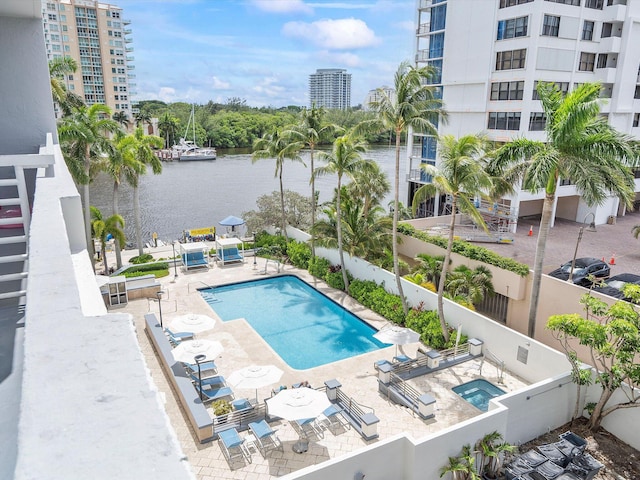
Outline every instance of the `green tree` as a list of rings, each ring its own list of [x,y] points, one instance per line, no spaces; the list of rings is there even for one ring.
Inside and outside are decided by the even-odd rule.
[[[379,205],[386,195],[390,190],[390,185],[385,172],[381,168],[379,164],[375,162],[368,162],[364,164],[362,169],[354,172],[352,182],[347,185],[349,192],[354,196],[363,199],[363,215],[367,216],[370,209]]]
[[[323,107],[317,107],[314,102],[311,108],[302,110],[300,117],[300,121],[293,129],[288,132],[295,139],[301,142],[310,149],[311,189],[312,212],[311,225],[312,230],[316,220],[316,201],[317,197],[315,187],[315,179],[314,172],[315,168],[314,155],[316,146],[324,140],[326,140],[342,129],[336,125],[324,123],[324,119],[326,112]],[[311,245],[312,256],[315,256],[315,249],[313,237],[312,236]]]
[[[431,256],[425,253],[421,253],[416,256],[415,260],[419,262],[417,266],[414,268],[414,272],[418,272],[423,274],[429,282],[431,282],[435,285],[439,285],[439,280],[443,270],[444,256]]]
[[[479,457],[478,470],[487,479],[497,479],[500,473],[502,458],[505,453],[509,453],[514,451],[516,447],[506,442],[502,441],[502,435],[497,431],[493,431],[482,438],[476,443],[475,448]]]
[[[278,191],[275,191],[270,194],[260,196],[256,201],[257,211],[242,212],[242,217],[245,221],[248,232],[259,232],[268,228],[281,222],[281,211],[280,196]],[[307,231],[311,228],[311,203],[308,198],[294,191],[284,190],[286,223],[296,228]]]
[[[398,224],[399,199],[400,159],[401,136],[411,128],[419,132],[437,134],[437,119],[446,115],[441,100],[436,98],[434,87],[427,84],[435,72],[431,67],[414,68],[407,62],[402,62],[396,72],[394,80],[395,94],[390,94],[381,88],[377,90],[379,101],[373,102],[369,105],[376,114],[375,119],[362,122],[356,131],[360,132],[390,130],[395,134],[395,165],[394,186],[393,235],[393,262],[398,292],[402,300],[403,308],[406,316],[409,309],[402,287],[399,262],[397,228]]]
[[[164,147],[169,148],[171,146],[176,144],[176,132],[179,126],[179,120],[171,115],[169,112],[165,112],[160,118],[158,124],[159,130],[161,135],[165,140]]]
[[[67,166],[77,185],[82,185],[83,189],[84,215],[86,238],[88,250],[93,258],[93,245],[91,233],[91,218],[89,185],[95,174],[95,169],[92,169],[92,165],[99,165],[103,155],[109,155],[113,148],[108,134],[118,131],[119,127],[117,123],[110,118],[111,112],[110,108],[102,104],[95,104],[88,107],[81,107],[68,116],[63,117],[58,126],[58,131]]]
[[[445,135],[439,139],[439,154],[440,162],[438,167],[426,164],[420,165],[427,174],[432,176],[432,183],[421,186],[415,193],[413,203],[414,212],[422,201],[438,192],[446,194],[451,197],[451,218],[449,227],[447,247],[438,286],[438,312],[445,341],[449,341],[449,333],[444,315],[443,302],[447,273],[450,262],[455,230],[455,221],[457,212],[467,213],[477,225],[487,228],[480,212],[476,209],[473,200],[476,196],[489,192],[492,186],[491,178],[484,169],[483,159],[485,155],[486,142],[482,137],[475,135],[468,135],[457,139],[451,135]]]
[[[150,113],[146,110],[144,109],[140,109],[140,111],[134,114],[134,118],[136,123],[136,127],[142,127],[146,124],[149,124],[151,121],[151,117]]]
[[[284,135],[280,130],[276,130],[270,134],[266,134],[254,143],[254,150],[252,156],[252,161],[254,162],[260,159],[275,159],[276,163],[275,176],[279,178],[281,205],[281,222],[283,235],[287,241],[288,239],[286,228],[286,217],[283,182],[282,177],[285,160],[299,162],[303,162],[299,153],[303,146],[302,142],[298,141],[292,140],[290,136]]]
[[[117,112],[113,113],[112,119],[121,125],[126,129],[128,128],[129,124],[129,118],[125,111],[119,111],[121,112]]]
[[[577,339],[579,344],[587,348],[594,367],[593,374],[596,382],[602,389],[598,401],[593,405],[586,406],[590,414],[589,425],[592,430],[597,430],[605,417],[620,409],[640,407],[640,367],[636,361],[637,353],[640,349],[640,313],[634,305],[625,301],[618,301],[611,306],[587,293],[581,300],[587,315],[573,314],[553,315],[548,319],[547,327],[559,342],[574,370],[582,370],[572,339]],[[624,293],[635,301],[640,301],[640,289],[636,286],[626,286]],[[608,405],[611,398],[616,390],[622,390],[627,400],[613,405]],[[578,387],[589,382],[581,382],[581,376],[573,376],[575,382],[578,378]]]
[[[481,478],[476,471],[474,453],[469,444],[463,446],[460,456],[448,458],[449,463],[440,469],[440,477],[442,477],[448,473],[452,473],[452,480],[481,480]]]
[[[66,87],[63,81],[65,76],[74,73],[77,69],[77,62],[71,57],[66,56],[50,60],[48,64],[50,77],[50,83],[54,102],[58,104],[63,112],[63,115],[68,115],[76,108],[84,106],[84,102],[82,98],[74,93],[69,91]]]
[[[317,176],[323,176],[329,174],[337,174],[336,203],[336,225],[338,248],[345,289],[348,293],[349,283],[344,261],[343,246],[341,201],[342,189],[342,181],[345,176],[352,178],[357,171],[365,167],[364,166],[370,160],[364,160],[360,155],[366,151],[365,143],[347,134],[337,138],[334,142],[332,152],[320,152],[319,157],[327,163],[323,166],[317,167],[312,175]]]
[[[92,221],[91,224],[92,236],[100,241],[104,267],[104,274],[108,276],[109,272],[106,250],[106,245],[108,236],[111,235],[114,239],[122,244],[124,244],[126,240],[124,232],[124,219],[119,215],[115,214],[105,219],[98,208],[91,206],[90,208]]]
[[[554,84],[540,82],[537,88],[546,119],[545,129],[546,141],[536,141],[520,137],[499,148],[490,165],[494,176],[504,178],[510,186],[522,184],[522,189],[531,192],[544,191],[545,195],[536,249],[528,324],[528,335],[534,338],[544,256],[560,179],[571,179],[579,195],[589,206],[602,204],[612,193],[630,207],[633,194],[634,178],[626,164],[632,159],[637,158],[631,138],[614,130],[600,114],[600,85],[596,83],[584,83],[564,97]]]
[[[486,267],[482,265],[472,269],[465,265],[460,265],[453,270],[446,278],[446,291],[452,298],[461,297],[465,299],[468,303],[475,305],[483,301],[486,295],[493,296],[495,292],[493,288],[491,271]]]

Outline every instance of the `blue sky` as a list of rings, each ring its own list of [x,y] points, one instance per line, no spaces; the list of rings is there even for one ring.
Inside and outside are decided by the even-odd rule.
[[[111,0],[123,9],[123,18],[131,20],[138,100],[157,99],[169,102],[179,101],[204,103],[210,100],[223,103],[230,97],[244,98],[250,106],[265,106],[308,105],[308,76],[318,68],[345,68],[352,76],[352,105],[361,104],[369,90],[393,83],[393,75],[399,64],[413,57],[415,1],[411,0],[180,0]]]

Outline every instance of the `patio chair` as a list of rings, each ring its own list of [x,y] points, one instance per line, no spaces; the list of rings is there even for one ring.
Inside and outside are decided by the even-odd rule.
[[[236,428],[232,427],[231,428],[224,430],[218,432],[219,439],[218,442],[222,451],[231,468],[232,466],[232,461],[236,459],[243,459],[248,463],[253,462],[249,451],[244,440],[239,434]]]
[[[249,423],[249,428],[256,439],[257,446],[264,458],[265,458],[268,451],[275,450],[279,450],[284,452],[283,445],[272,428],[268,424],[265,420],[260,420],[262,421]]]
[[[201,375],[202,386],[215,386],[215,388],[218,388],[226,386],[225,377],[218,375],[206,377]],[[198,383],[201,381],[198,377],[197,373],[190,372],[189,375],[194,383]]]
[[[320,418],[320,422],[325,423],[328,429],[331,430],[335,428],[339,428],[350,429],[351,427],[350,423],[347,421],[342,413],[342,409],[336,405],[332,405],[325,409],[322,415]]]
[[[406,362],[414,359],[406,355],[402,354],[401,354],[393,357],[393,361],[399,363]]]
[[[195,386],[197,392],[202,398],[203,402],[207,403],[227,397],[233,397],[233,393],[232,389],[228,387],[214,388],[207,388],[204,385],[201,391],[197,382]]]
[[[202,378],[206,378],[217,374],[217,366],[213,360],[209,360],[200,364],[200,370]],[[194,363],[182,362],[188,374],[195,374],[197,378],[198,369],[198,365]]]
[[[176,346],[182,342],[182,341],[194,339],[194,333],[190,332],[174,332],[165,326],[164,331],[167,336],[170,343],[174,346]]]
[[[323,439],[324,435],[320,427],[315,418],[309,418],[305,419],[294,420],[300,434],[307,439],[314,436]]]
[[[385,359],[382,359],[375,362],[374,363],[374,367],[377,371],[383,365],[391,365],[391,362]]]
[[[231,402],[232,408],[236,411],[244,411],[249,410],[254,408],[254,406],[251,402],[251,401],[245,398],[240,398],[242,399],[237,399]]]

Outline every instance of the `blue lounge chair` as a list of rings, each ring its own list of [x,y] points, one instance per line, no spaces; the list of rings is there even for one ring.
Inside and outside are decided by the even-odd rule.
[[[199,251],[197,252],[189,252],[182,255],[182,260],[183,264],[187,270],[191,268],[208,267],[208,261],[205,257],[205,252]]]
[[[243,261],[244,257],[241,255],[236,247],[230,247],[232,248],[218,249],[217,254],[218,259],[224,264],[231,262]]]
[[[209,360],[200,364],[200,370],[202,378],[210,377],[211,376],[217,374],[217,366],[213,360]],[[197,377],[198,368],[197,364],[187,363],[189,362],[182,362],[188,374],[195,374]]]
[[[350,429],[351,427],[350,423],[346,420],[342,413],[342,409],[336,405],[332,405],[323,411],[324,419],[329,429],[335,428],[339,428]]]
[[[232,406],[235,411],[243,411],[252,409],[254,406],[249,400],[245,398],[241,398],[233,401],[231,403]]]
[[[406,362],[412,360],[412,358],[407,356],[408,355],[401,354],[393,357],[394,362],[400,362],[398,363]]]
[[[248,464],[252,462],[251,456],[245,443],[245,439],[241,438],[236,428],[232,427],[218,432],[219,440],[219,445],[231,468],[232,466],[232,461],[235,459],[244,459]]]
[[[249,423],[249,428],[256,439],[257,446],[261,453],[266,459],[266,453],[272,450],[279,450],[284,451],[282,444],[275,432],[268,424],[265,420],[260,420],[262,421]]]
[[[313,436],[315,436],[319,438],[323,438],[324,436],[320,427],[317,423],[315,418],[309,418],[305,419],[300,419],[295,421],[298,429],[302,436],[308,439]]]
[[[230,387],[212,388],[208,388],[204,384],[201,391],[198,382],[195,385],[196,390],[201,396],[203,402],[210,402],[221,399],[227,397],[233,397],[233,392]]]
[[[182,341],[194,339],[194,332],[174,332],[165,326],[164,331],[168,338],[170,343],[174,346],[176,346],[182,342]]]
[[[216,375],[214,376],[205,377],[201,375],[202,386],[210,386],[214,388],[220,388],[226,386],[226,382],[223,376]],[[189,373],[191,378],[194,383],[199,383],[200,379],[198,378],[197,373]]]

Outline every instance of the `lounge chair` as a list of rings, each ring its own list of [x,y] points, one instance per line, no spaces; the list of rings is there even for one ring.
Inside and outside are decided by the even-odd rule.
[[[206,378],[217,374],[217,366],[213,360],[209,360],[200,364],[200,370],[202,378]],[[198,365],[186,362],[182,362],[188,374],[195,374],[197,377],[198,369]]]
[[[315,418],[308,418],[306,419],[300,419],[295,421],[299,432],[307,439],[313,436],[315,436],[319,438],[323,438],[324,436],[320,427],[317,423]]]
[[[375,362],[374,363],[374,367],[377,371],[383,365],[391,365],[391,362],[385,359],[382,359]]]
[[[168,338],[170,343],[174,346],[176,346],[182,342],[182,341],[194,339],[194,333],[190,332],[174,332],[165,326],[164,331]]]
[[[226,386],[225,377],[218,375],[213,376],[205,377],[201,374],[201,378],[199,380],[197,373],[190,372],[189,374],[191,378],[194,383],[199,383],[201,379],[201,381],[203,386],[216,386],[213,388],[218,388]]]
[[[279,450],[284,451],[282,444],[275,432],[268,424],[265,420],[260,420],[262,421],[249,423],[249,428],[256,439],[257,446],[261,453],[266,459],[266,453],[272,450]]]
[[[407,356],[408,355],[401,354],[393,357],[393,361],[396,362],[400,363],[405,362],[412,360],[412,358]]]
[[[227,397],[233,397],[233,393],[232,389],[228,387],[214,388],[205,388],[208,387],[204,385],[201,391],[197,382],[195,386],[197,392],[201,395],[203,402],[207,403]]]
[[[189,252],[182,255],[182,262],[186,269],[204,267],[209,267],[208,261],[205,257],[204,252],[201,251],[197,252]]]
[[[346,420],[342,413],[342,409],[336,405],[332,405],[325,409],[319,421],[325,423],[330,430],[333,428],[339,428],[350,429],[351,427],[350,423]]]
[[[243,459],[250,463],[252,462],[251,456],[245,443],[245,439],[240,436],[236,428],[233,427],[228,429],[217,432],[219,437],[219,445],[231,468],[232,461],[238,458]]]
[[[243,411],[252,409],[254,406],[251,402],[251,401],[245,398],[240,398],[242,399],[237,399],[231,402],[232,407],[236,411]]]

